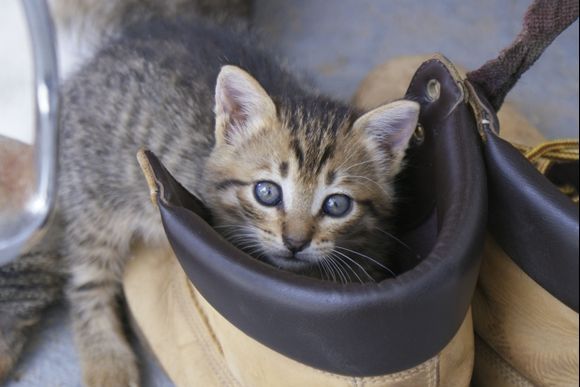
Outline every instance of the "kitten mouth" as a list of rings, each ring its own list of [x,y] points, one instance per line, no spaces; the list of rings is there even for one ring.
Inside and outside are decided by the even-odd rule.
[[[275,266],[285,270],[298,271],[307,269],[313,265],[313,263],[305,260],[295,255],[289,255],[265,255],[267,261]]]

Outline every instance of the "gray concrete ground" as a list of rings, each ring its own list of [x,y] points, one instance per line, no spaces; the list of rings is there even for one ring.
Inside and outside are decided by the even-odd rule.
[[[473,69],[492,58],[513,39],[520,29],[521,19],[530,1],[522,0],[447,0],[435,2],[412,0],[258,0],[254,24],[262,30],[265,43],[296,67],[306,70],[321,90],[338,98],[349,99],[360,81],[372,67],[394,56],[439,52],[469,69]],[[522,110],[532,122],[548,137],[578,137],[578,54],[578,21],[559,37],[538,62],[521,80],[510,95],[509,100]],[[66,307],[60,306],[53,309],[42,329],[34,335],[9,387],[50,386],[76,386],[80,384],[80,372],[71,337]],[[150,359],[144,357],[144,378],[146,386],[171,386],[169,382]],[[0,67],[5,58],[1,57]]]
[[[376,65],[396,56],[439,52],[468,69],[474,69],[496,56],[500,50],[508,45],[520,30],[522,18],[531,0],[489,0],[483,1],[447,0],[441,1],[395,0],[384,1],[374,0],[272,0],[259,2],[255,22],[263,31],[266,42],[296,66],[308,70],[321,89],[333,96],[348,99],[366,73]],[[529,72],[525,74],[509,96],[509,100],[522,110],[534,124],[548,137],[578,137],[578,54],[578,21],[558,38]]]

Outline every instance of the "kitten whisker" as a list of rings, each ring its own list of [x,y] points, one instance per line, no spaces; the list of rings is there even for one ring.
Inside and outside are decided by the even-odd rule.
[[[225,236],[227,235],[231,236],[232,235],[239,235],[237,234],[243,235],[254,236],[255,234],[251,228],[244,228],[239,227],[235,228],[222,228],[221,230],[217,230],[220,234]]]
[[[415,256],[416,259],[420,260],[422,259],[421,255],[415,252],[411,247],[395,236],[393,234],[386,231],[377,227],[374,228],[397,242],[404,247]]]
[[[336,170],[340,170],[346,163],[348,163],[354,154],[355,153],[350,152],[347,157],[336,169]]]
[[[325,256],[322,262],[328,271],[330,275],[332,278],[332,282],[336,282],[336,277],[334,273],[334,271],[332,267],[329,263],[328,260],[328,256]]]
[[[229,240],[229,239],[242,236],[243,237],[255,237],[255,234],[246,230],[227,230],[223,231],[220,231],[220,234]]]
[[[374,278],[365,270],[363,266],[347,255],[338,251],[333,249],[333,252],[338,254],[349,260],[351,262],[358,266],[361,271],[372,281],[374,282]],[[359,279],[359,281],[363,282],[358,275],[357,276]]]
[[[320,264],[320,262],[316,262],[316,266],[318,270],[318,272],[320,276],[320,278],[324,280],[323,275]]]
[[[331,277],[326,261],[325,263],[326,257],[326,255],[321,263],[321,266],[324,270],[326,278],[326,280],[331,281]]]
[[[321,261],[319,261],[318,260],[317,265],[319,271],[320,277],[322,280],[326,280],[325,274],[323,269]]]
[[[236,235],[238,236],[233,236],[229,238],[227,238],[229,242],[238,247],[242,246],[242,244],[246,243],[246,242],[251,240],[254,241],[256,241],[247,236],[242,236]]]
[[[245,229],[233,229],[229,230],[219,231],[222,232],[224,234],[228,234],[230,235],[236,233],[240,233],[246,235],[254,235],[254,233],[249,230]]]
[[[255,234],[249,231],[251,230],[243,229],[231,229],[229,230],[219,231],[224,234],[228,234],[239,233],[237,232],[243,233],[247,235],[251,235]]]
[[[391,197],[393,195],[392,194],[388,192],[378,183],[372,179],[365,176],[351,175],[344,175],[343,178],[358,178],[366,180],[376,185],[387,197]]]
[[[260,246],[259,244],[253,243],[249,243],[247,244],[243,244],[245,245],[238,247],[242,250],[246,252],[249,252],[250,249],[255,249],[255,248]]]
[[[367,259],[384,269],[388,271],[393,277],[396,277],[396,274],[389,268],[378,261],[366,255],[356,251],[340,246],[335,246],[336,248],[344,250],[350,252],[359,256]]]
[[[334,250],[332,250],[334,251],[330,254],[337,259],[345,266],[351,271],[361,284],[363,283],[362,279],[360,277],[357,273],[355,269],[351,266],[350,265],[348,261],[344,261],[340,256],[334,255],[334,253],[338,253],[342,255],[342,254]],[[350,274],[349,276],[349,281],[350,279]]]
[[[256,247],[261,246],[261,243],[254,241],[244,241],[246,242],[236,244],[237,247],[243,250],[245,250]]]
[[[246,233],[241,233],[234,234],[226,234],[224,235],[227,240],[238,248],[243,250],[261,245],[261,243],[254,238],[256,237],[252,234]]]
[[[236,227],[247,228],[251,228],[251,227],[246,225],[240,224],[222,224],[213,226],[215,228],[221,228]]]
[[[338,277],[340,280],[341,284],[345,284],[349,281],[350,277],[347,278],[344,271],[340,265],[339,265],[334,256],[330,255],[332,256],[329,256],[329,262],[335,267],[337,271]]]
[[[330,256],[328,257],[327,258],[327,263],[330,270],[333,275],[333,281],[335,282],[339,282],[341,279],[339,274],[337,270],[336,271],[336,266],[334,262],[332,260]]]
[[[351,277],[348,271],[347,270],[342,267],[344,267],[344,263],[343,262],[341,266],[341,261],[338,260],[336,256],[332,256],[332,257],[335,261],[337,265],[340,269],[343,274],[344,272],[344,277],[345,279],[344,284],[350,283],[351,281]]]
[[[252,256],[257,258],[259,259],[263,257],[263,252],[262,254],[261,246],[257,246],[252,249],[253,250],[248,251],[248,254],[252,255]]]
[[[343,173],[345,173],[351,169],[357,166],[365,165],[370,163],[379,162],[380,160],[376,158],[372,158],[372,159],[357,163],[356,163],[341,171]]]
[[[355,275],[355,277],[358,277],[352,267],[339,256],[332,254],[332,257],[338,261],[336,262],[344,268],[345,275],[346,274],[348,277],[348,282],[351,282],[351,276],[350,272],[353,272]]]

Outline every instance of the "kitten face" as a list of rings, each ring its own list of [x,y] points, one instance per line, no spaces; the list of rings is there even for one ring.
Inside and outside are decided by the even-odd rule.
[[[283,269],[311,274],[320,271],[322,277],[335,278],[353,274],[353,280],[368,280],[377,272],[384,272],[387,238],[383,233],[394,203],[392,179],[399,172],[403,154],[417,121],[418,105],[411,102],[400,102],[377,109],[356,120],[352,112],[319,97],[300,101],[279,101],[276,105],[257,82],[242,70],[226,65],[218,79],[216,91],[216,145],[207,163],[205,197],[213,211],[216,229],[240,248],[255,256]]]

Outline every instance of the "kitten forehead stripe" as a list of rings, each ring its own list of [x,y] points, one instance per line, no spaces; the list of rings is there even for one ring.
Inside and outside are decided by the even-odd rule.
[[[327,172],[325,183],[329,186],[332,185],[336,178],[336,171],[332,170]]]
[[[316,169],[316,173],[319,174],[326,163],[328,161],[334,150],[334,144],[330,144],[325,147],[325,149],[320,158],[318,165]]]
[[[304,154],[302,148],[298,139],[294,138],[291,143],[291,146],[296,158],[298,162],[299,168],[302,169],[304,164]]]
[[[289,167],[287,162],[281,162],[279,166],[280,174],[282,178],[286,178],[288,175],[288,169]]]

